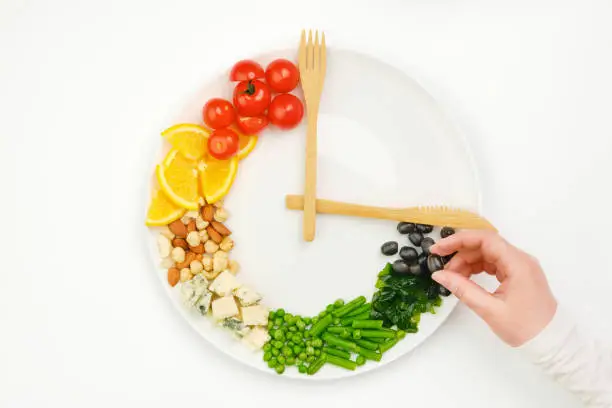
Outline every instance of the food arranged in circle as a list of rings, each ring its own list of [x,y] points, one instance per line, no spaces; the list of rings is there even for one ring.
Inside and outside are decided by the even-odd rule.
[[[375,363],[384,359],[384,354],[404,338],[417,332],[421,313],[434,313],[449,292],[431,279],[431,273],[442,268],[451,257],[442,258],[428,251],[435,242],[433,234],[446,237],[455,232],[450,226],[439,230],[430,225],[401,222],[397,226],[398,239],[383,243],[379,249],[373,248],[372,257],[379,252],[394,259],[384,265],[377,275],[372,274],[372,292],[350,300],[331,300],[316,316],[301,316],[279,308],[270,311],[258,290],[240,282],[240,263],[231,255],[235,244],[227,222],[231,215],[223,202],[239,172],[240,162],[253,153],[259,137],[265,137],[266,128],[292,129],[303,120],[304,102],[292,92],[299,86],[299,68],[288,59],[276,59],[265,68],[253,60],[238,61],[231,70],[229,81],[235,82],[232,101],[214,97],[202,104],[202,123],[180,123],[167,129],[161,134],[171,148],[155,170],[157,189],[153,194],[146,219],[146,225],[158,229],[157,242],[162,267],[167,271],[167,283],[175,290],[180,291],[185,307],[207,319],[211,319],[261,356],[269,368],[280,374],[291,368],[307,375],[315,375],[326,363],[354,371],[370,360]]]

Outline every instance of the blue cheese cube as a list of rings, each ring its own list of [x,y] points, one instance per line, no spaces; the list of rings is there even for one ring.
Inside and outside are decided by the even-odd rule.
[[[256,304],[263,298],[260,294],[248,287],[243,286],[234,290],[234,294],[238,299],[242,307],[251,306]]]
[[[255,327],[245,336],[243,337],[243,341],[249,346],[255,349],[260,349],[264,346],[266,342],[270,340],[270,337],[267,330],[261,327]]]
[[[221,320],[238,315],[239,311],[233,296],[229,296],[216,299],[212,303],[212,315],[215,320]]]
[[[232,294],[233,290],[237,289],[240,285],[237,279],[228,271],[223,271],[212,283],[209,289],[213,292],[222,297],[224,297]]]
[[[213,294],[208,289],[208,282],[204,277],[197,275],[191,280],[183,284],[181,288],[181,292],[184,302],[190,307],[197,309],[200,313],[205,314],[208,312]]]
[[[231,317],[222,321],[221,325],[226,328],[232,331],[235,335],[239,337],[243,337],[248,334],[250,330],[241,320],[236,317]]]
[[[241,310],[242,316],[242,320],[245,324],[250,326],[263,325],[268,325],[268,319],[269,311],[266,307],[259,305],[255,305],[253,306],[243,307]]]

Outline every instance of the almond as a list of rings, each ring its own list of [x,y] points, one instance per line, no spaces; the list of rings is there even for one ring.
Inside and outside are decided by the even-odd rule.
[[[185,256],[185,257],[184,261],[176,264],[175,266],[180,270],[185,268],[189,268],[190,263],[195,259],[196,254],[192,252],[187,252]]]
[[[208,227],[207,228],[206,230],[208,234],[210,239],[214,241],[214,242],[218,244],[221,243],[223,238],[220,233],[213,228],[212,225]]]
[[[223,236],[226,236],[231,235],[231,231],[223,224],[219,222],[215,221],[213,221],[212,220],[211,225],[217,232]]]
[[[203,254],[200,253],[196,253],[195,260],[202,262],[203,258]],[[203,247],[203,244],[202,245]]]
[[[179,220],[177,220],[173,222],[168,226],[171,232],[177,237],[181,238],[185,238],[188,232],[186,226]]]
[[[196,221],[195,220],[191,220],[187,225],[187,232],[197,231],[196,225]]]
[[[209,222],[213,221],[215,209],[212,205],[205,205],[202,209],[202,217],[205,221]]]
[[[199,245],[192,247],[191,246],[191,251],[196,254],[200,254],[200,255],[204,253],[204,245],[205,244],[201,243]]]
[[[179,282],[180,276],[180,271],[178,268],[174,267],[168,269],[168,274],[167,279],[168,277],[168,283],[173,287]]]
[[[189,247],[185,239],[181,238],[174,238],[172,241],[173,248],[174,247],[180,247],[186,250],[189,248]]]

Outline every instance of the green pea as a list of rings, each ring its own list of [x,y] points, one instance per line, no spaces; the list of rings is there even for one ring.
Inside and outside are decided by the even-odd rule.
[[[312,323],[312,319],[309,317],[304,317],[303,320],[306,325],[308,325]]]
[[[297,320],[296,325],[299,331],[304,331],[306,325],[303,320],[299,319],[301,320]]]
[[[293,332],[293,333],[298,331],[297,327],[293,326],[289,327],[289,332]]]
[[[317,323],[319,319],[316,315],[315,317],[312,318],[311,321],[313,325]]]
[[[312,341],[312,346],[316,348],[318,348],[322,347],[323,343],[323,341],[319,338],[317,338]]]
[[[267,343],[263,346],[263,351],[266,352],[270,351],[272,348],[271,344],[269,342]]]
[[[301,352],[298,357],[299,359],[305,361],[307,358],[308,357],[306,353],[305,352]]]
[[[310,333],[309,331],[305,331],[304,333],[304,337],[307,339],[311,337]]]
[[[286,360],[284,356],[281,355],[277,357],[277,360],[279,364],[285,364]]]
[[[309,363],[311,363],[315,361],[316,357],[313,355],[309,356],[308,356],[306,360]]]
[[[289,341],[287,344],[287,346],[291,348],[295,346],[295,343],[293,341]]]
[[[278,317],[276,319],[275,317],[274,324],[276,326],[281,326],[283,322],[282,318]]]
[[[327,314],[327,312],[325,311],[323,311],[319,313],[318,318],[320,319],[324,318]]]
[[[293,351],[294,355],[299,355],[301,353],[302,349],[301,347],[296,345],[296,346],[293,347]]]
[[[288,357],[286,360],[286,364],[290,366],[294,365],[296,361],[297,360],[293,357]]]
[[[273,320],[276,316],[276,311],[272,310],[273,311],[270,311],[268,316],[269,320]]]
[[[293,352],[291,348],[287,347],[286,347],[282,349],[282,352],[284,356],[288,357],[293,355]]]
[[[334,302],[334,306],[337,308],[342,307],[345,303],[343,299],[338,299]]]
[[[288,313],[286,314],[285,314],[283,318],[284,320],[284,322],[289,323],[292,319],[293,316],[289,313]]]
[[[273,348],[271,352],[273,356],[277,356],[280,355],[280,350],[276,348]]]
[[[279,317],[283,317],[285,314],[285,310],[281,308],[275,311],[275,315]]]
[[[269,352],[265,352],[263,357],[263,361],[269,361],[272,357],[272,353],[268,351]]]
[[[300,364],[298,368],[299,373],[302,373],[303,374],[307,372],[307,368],[304,364]]]
[[[283,374],[285,370],[285,366],[281,364],[282,365],[278,365],[275,367],[275,371],[279,374]]]
[[[310,347],[313,346],[313,342],[311,340],[307,340],[305,344],[306,344],[306,347]]]
[[[283,340],[285,336],[284,335],[283,331],[280,329],[276,329],[273,334],[273,338],[277,340]]]
[[[274,322],[272,321],[270,321],[267,326],[269,332],[272,328],[273,330],[274,324]]]
[[[310,346],[308,346],[306,350],[306,354],[310,355],[314,355],[315,354],[315,350],[314,347]]]
[[[316,356],[320,356],[321,352],[321,350],[319,349],[315,349],[314,351],[314,355]]]
[[[272,344],[274,348],[279,349],[283,347],[283,343],[280,341],[274,341]]]
[[[364,356],[360,355],[356,357],[355,363],[356,361],[357,365],[364,365],[366,361],[366,358]]]
[[[295,333],[292,338],[293,342],[297,344],[298,344],[302,341],[303,337],[304,336],[300,333]]]
[[[268,361],[268,367],[273,368],[277,365],[277,359],[275,358],[273,358]]]

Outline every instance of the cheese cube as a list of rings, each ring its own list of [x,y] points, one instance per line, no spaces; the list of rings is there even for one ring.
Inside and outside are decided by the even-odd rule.
[[[245,286],[243,286],[234,290],[234,293],[240,302],[241,306],[250,306],[258,303],[262,299],[261,295],[250,288]]]
[[[243,339],[246,344],[256,349],[261,349],[270,338],[267,330],[260,327],[256,327],[247,334]]]
[[[228,271],[224,271],[214,280],[210,286],[210,290],[214,292],[218,295],[222,297],[226,296],[231,294],[233,290],[238,288],[240,285],[237,279]]]
[[[244,307],[241,309],[243,322],[247,325],[268,325],[268,316],[269,312],[267,308],[263,306],[259,305]]]
[[[239,311],[233,296],[229,296],[216,299],[212,303],[212,315],[215,320],[222,320],[226,318],[238,315]]]

